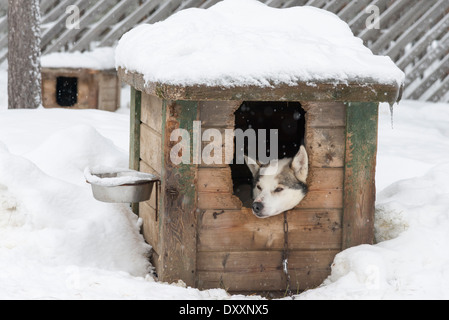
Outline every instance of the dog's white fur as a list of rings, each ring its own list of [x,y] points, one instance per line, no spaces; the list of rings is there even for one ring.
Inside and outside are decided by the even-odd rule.
[[[300,150],[294,158],[287,158],[279,160],[272,160],[268,168],[258,163],[251,158],[245,157],[246,163],[252,173],[254,181],[253,194],[253,213],[260,218],[266,218],[280,214],[297,206],[305,196],[307,192],[307,188],[306,184],[308,173],[308,157],[305,147],[301,146]]]

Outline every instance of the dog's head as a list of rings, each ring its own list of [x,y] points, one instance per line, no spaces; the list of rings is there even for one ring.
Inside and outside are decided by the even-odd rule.
[[[253,192],[253,197],[254,201],[252,207],[253,213],[260,218],[266,218],[280,214],[297,206],[307,193],[307,187],[306,182],[308,174],[308,156],[305,149],[302,145],[299,152],[293,159],[289,158],[280,160],[274,160],[266,165],[262,165],[250,158],[244,157],[247,165],[252,173],[254,185]]]

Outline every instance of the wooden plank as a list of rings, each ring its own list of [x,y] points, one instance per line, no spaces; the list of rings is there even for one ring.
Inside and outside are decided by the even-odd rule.
[[[406,1],[395,1],[389,6],[387,10],[381,12],[380,21],[380,25],[382,29],[388,27],[388,23],[394,19],[395,17],[399,16],[402,11],[406,8],[410,8],[419,1],[417,0],[410,0]],[[358,35],[366,44],[370,41],[374,41],[378,38],[382,30],[373,28],[371,29],[366,28]]]
[[[97,78],[99,83],[98,102],[98,110],[104,110],[114,112],[120,107],[120,98],[121,92],[118,78],[115,72],[110,72],[104,71],[99,73]]]
[[[118,2],[117,0],[111,1],[99,1],[89,8],[85,13],[80,16],[79,24],[84,27],[89,25],[93,23],[98,18],[99,14],[104,13]],[[45,48],[44,55],[52,52],[56,52],[65,46],[69,43],[74,43],[76,38],[76,37],[80,35],[80,31],[77,29],[67,29]]]
[[[289,238],[288,236],[289,249],[294,250],[321,250],[326,249],[341,250],[342,246],[342,223],[343,209],[320,209],[300,210],[296,209],[289,211],[287,216],[289,229]]]
[[[221,0],[205,0],[203,4],[199,7],[207,9],[208,8],[214,5],[220,1]]]
[[[379,107],[377,103],[347,103],[347,122],[346,145],[344,200],[343,231],[343,249],[362,244],[369,244],[373,243],[374,235],[374,218],[376,189],[375,184],[376,159],[377,151],[378,109]]]
[[[309,172],[307,184],[308,184],[309,191],[330,190],[334,189],[338,190],[343,188],[344,178],[344,168],[310,168]]]
[[[222,193],[232,194],[233,190],[233,184],[231,174],[231,170],[228,166],[224,168],[200,168],[198,171],[198,191],[201,193]],[[214,196],[213,194],[210,196]]]
[[[51,27],[43,31],[42,34],[41,46],[44,48],[60,34],[66,27],[67,15],[59,11],[57,12],[61,15],[58,15],[55,20],[52,19]],[[63,1],[68,4],[61,8],[64,12],[69,5],[74,5],[79,8],[80,12],[88,8],[91,2],[84,0],[77,0],[76,2],[70,1]]]
[[[151,166],[157,173],[162,174],[162,137],[160,134],[153,130],[145,124],[142,123],[140,127],[140,158]]]
[[[306,113],[306,123],[308,127],[345,127],[346,123],[346,107],[344,103],[340,102],[305,102],[302,106]]]
[[[278,216],[268,219],[259,219],[254,216],[248,208],[241,210],[209,210],[204,212],[199,220],[198,251],[232,251],[255,250],[269,250],[282,249],[284,241],[283,222],[283,217]],[[218,233],[221,236],[217,237]]]
[[[349,25],[354,34],[357,36],[362,32],[365,30],[367,30],[366,26],[366,22],[368,15],[365,11],[365,7],[357,14],[351,19],[348,22]],[[371,1],[370,5],[376,6],[379,8],[380,12],[385,12],[387,8],[387,2],[389,2],[389,0],[373,0],[375,1]]]
[[[449,54],[441,60],[432,72],[431,72],[419,82],[421,83],[413,91],[411,94],[407,95],[407,98],[416,100],[423,96],[428,89],[431,88],[434,83],[447,75],[449,70]]]
[[[343,21],[347,21],[349,20],[353,17],[360,11],[364,9],[370,1],[371,0],[359,0],[357,1],[350,1],[339,13],[338,11],[338,15]]]
[[[152,207],[154,209],[158,209],[161,207],[161,203],[158,202],[161,198],[159,185],[154,184],[152,191],[150,200],[146,202],[147,205]],[[141,161],[140,164],[140,171],[143,172],[153,174],[157,176],[161,175],[155,171],[150,165],[143,161]]]
[[[333,1],[328,1],[324,7],[323,8],[324,10],[329,11],[335,13],[339,12],[345,9],[348,5],[348,3],[353,2],[349,0],[331,0]]]
[[[406,74],[406,86],[410,84],[417,79],[422,77],[428,68],[433,64],[435,60],[443,58],[449,48],[449,33],[448,33],[440,40],[439,40],[437,45],[426,53],[418,62],[414,64],[413,68]],[[447,20],[449,28],[449,14]],[[408,98],[408,95],[405,96]]]
[[[434,52],[436,56],[440,56],[435,52],[440,48],[449,42],[449,34],[446,32],[449,27],[449,15],[445,15],[442,19],[429,30],[424,37],[423,37],[413,45],[412,49],[405,54],[396,61],[398,67],[404,70],[406,66],[414,62],[415,59],[421,57],[426,50],[433,41],[440,38],[443,33],[444,36],[438,42],[438,46],[433,48],[425,55],[427,56],[433,54],[428,58],[432,59]],[[407,72],[407,77],[410,76],[410,72]],[[430,62],[426,64],[430,66]],[[416,77],[412,76],[411,77],[413,79]],[[422,70],[421,72],[418,74],[422,74]],[[444,48],[442,51],[445,52]],[[420,59],[422,62],[423,58]]]
[[[98,38],[99,35],[113,23],[117,22],[120,18],[130,6],[137,3],[136,0],[129,0],[127,1],[121,1],[109,11],[92,27],[80,37],[70,50],[75,51],[80,51],[88,48],[89,44],[93,41]]]
[[[282,214],[268,219],[257,219],[248,208],[241,210],[207,210],[201,216],[199,223],[198,251],[222,251],[265,250],[282,250],[284,246],[284,219]],[[289,248],[293,250],[328,249],[341,249],[341,229],[342,209],[326,209],[300,210],[296,209],[288,213],[289,225]]]
[[[444,13],[449,7],[449,2],[446,0],[439,0],[430,8],[417,20],[413,21],[413,25],[406,29],[395,42],[384,54],[389,56],[393,59],[396,60],[401,51],[407,44],[411,43],[416,39],[420,39],[425,31],[428,30],[429,26],[434,25],[435,21],[439,21],[439,17],[444,17]]]
[[[235,124],[235,118],[234,114],[244,101],[199,101],[200,119],[203,127],[226,128],[234,128]]]
[[[296,208],[303,209],[318,209],[322,208],[329,209],[337,209],[343,207],[343,190],[341,189],[339,190],[315,190],[309,191],[305,198],[298,204]]]
[[[129,161],[130,165],[130,169],[134,170],[139,171],[140,167],[140,153],[141,141],[140,143],[141,135],[141,99],[142,93],[131,87],[130,117],[130,159]],[[132,209],[135,214],[139,214],[139,204],[132,204]]]
[[[420,1],[411,8],[404,13],[389,29],[389,33],[384,33],[370,46],[371,50],[375,53],[380,53],[387,49],[390,45],[391,41],[394,40],[408,28],[424,13],[434,4],[434,1]]]
[[[226,129],[222,129],[202,127],[202,133],[201,131],[202,138],[201,147],[200,168],[220,168],[218,167],[226,168],[232,162],[234,155],[234,140],[232,135],[227,142],[226,135]]]
[[[141,100],[142,92],[138,91],[131,87],[131,92],[130,115],[131,120],[130,125],[130,169],[135,170],[139,170],[140,162],[140,147],[141,119]]]
[[[439,88],[434,89],[434,91],[430,92],[430,97],[429,95],[428,101],[437,102],[442,100],[448,91],[449,89],[449,76],[446,76],[446,77],[441,83],[439,87]]]
[[[152,24],[163,20],[170,16],[181,4],[183,0],[172,0],[168,1],[163,1],[161,5],[159,6],[157,10],[146,19],[145,18],[144,23],[147,23]]]
[[[193,121],[198,119],[198,102],[177,101],[172,103],[164,103],[163,140],[164,148],[162,156],[164,169],[162,173],[162,207],[160,221],[161,228],[160,235],[161,241],[160,264],[164,269],[159,275],[159,280],[166,282],[175,282],[181,279],[189,286],[194,286],[196,277],[197,227],[197,194],[196,183],[197,169],[195,164],[183,164],[175,165],[170,159],[170,152],[176,143],[169,140],[172,132],[177,129],[182,129],[192,132],[193,128]]]
[[[135,10],[130,14],[125,16],[124,19],[117,23],[106,35],[102,36],[100,46],[112,46],[119,39],[128,31],[138,24],[143,18],[151,13],[163,0],[146,0]]]
[[[307,83],[300,82],[293,86],[285,84],[273,84],[269,87],[250,86],[240,87],[233,87],[226,90],[219,86],[189,86],[171,85],[156,83],[147,83],[141,74],[131,72],[127,72],[122,68],[118,69],[119,77],[126,83],[142,91],[152,95],[156,95],[163,99],[172,100],[207,101],[228,101],[232,100],[241,101],[323,101],[327,102],[334,101],[358,101],[365,102],[369,101],[390,102],[396,102],[398,98],[398,93],[401,89],[395,84],[385,84],[373,83],[373,80],[367,79],[361,79],[357,82],[345,83],[340,83],[331,79],[325,82]]]
[[[72,4],[73,4],[73,1],[69,0],[62,0],[55,4],[57,5],[52,8],[46,15],[42,16],[42,22],[40,23],[44,24],[52,22],[64,15],[66,8]]]
[[[181,4],[175,11],[175,12],[179,12],[179,11],[193,7],[198,7],[205,1],[203,0],[186,0],[181,3]]]
[[[244,291],[248,292],[261,291],[279,291],[284,290],[288,287],[283,273],[282,260],[282,251],[246,251],[244,252],[200,252],[198,255],[198,287],[202,289],[221,288],[228,290],[229,292]],[[294,287],[290,288],[295,292],[317,287],[330,273],[330,267],[338,251],[334,250],[327,250],[325,251],[294,251],[290,252],[289,263],[289,270],[291,277],[291,282]]]
[[[159,222],[157,218],[157,214],[155,209],[146,202],[140,204],[139,216],[143,221],[142,233],[147,243],[149,243],[157,253],[161,252],[160,246],[159,235],[160,235],[159,228]]]
[[[306,128],[306,147],[309,158],[309,167],[333,168],[344,167],[345,141],[345,127],[337,127],[335,128]]]
[[[163,100],[155,96],[150,95],[146,94],[143,94],[142,99],[142,122],[144,123],[157,132],[162,134],[162,118]]]
[[[236,197],[231,194],[233,193],[218,193],[198,192],[198,208],[205,210],[223,210],[242,209],[242,202]]]
[[[293,286],[292,291],[298,293],[298,291],[303,291],[315,288],[322,284],[325,279],[331,274],[331,266],[335,257],[341,250],[324,250],[322,251],[294,251],[290,252],[288,262],[289,260],[289,273],[291,277],[291,285]]]

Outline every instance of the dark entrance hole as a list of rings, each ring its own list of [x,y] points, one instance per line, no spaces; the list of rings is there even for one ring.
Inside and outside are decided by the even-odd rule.
[[[265,141],[267,148],[267,157],[272,151],[272,147],[270,144],[270,129],[278,129],[278,158],[294,157],[299,150],[301,144],[304,144],[305,130],[305,112],[299,102],[244,102],[241,106],[235,113],[235,129],[241,129],[245,131],[252,128],[256,133],[260,129],[265,129],[267,133]],[[246,164],[236,164],[236,154],[234,154],[234,161],[231,165],[234,193],[242,202],[245,207],[251,207],[252,199],[252,175]],[[245,138],[244,154],[248,156],[248,140]],[[256,145],[257,154],[259,152]]]
[[[78,78],[72,77],[58,77],[57,79],[56,96],[56,100],[59,106],[64,107],[71,107],[78,103]]]

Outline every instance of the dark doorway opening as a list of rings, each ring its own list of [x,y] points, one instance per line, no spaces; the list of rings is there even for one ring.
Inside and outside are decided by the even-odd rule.
[[[64,107],[71,107],[77,104],[78,100],[78,78],[72,77],[58,77],[57,79],[56,96],[56,100],[59,106]]]
[[[235,129],[241,129],[245,131],[249,129],[254,129],[257,133],[261,128],[267,131],[265,144],[267,148],[267,157],[272,151],[273,146],[270,145],[270,129],[278,129],[278,148],[277,153],[279,159],[295,156],[304,142],[305,132],[305,112],[299,102],[257,102],[244,102],[241,106],[235,113]],[[234,193],[240,199],[245,207],[251,207],[252,199],[252,175],[246,164],[236,164],[236,153],[231,167]],[[248,156],[248,140],[244,146],[244,154]]]

